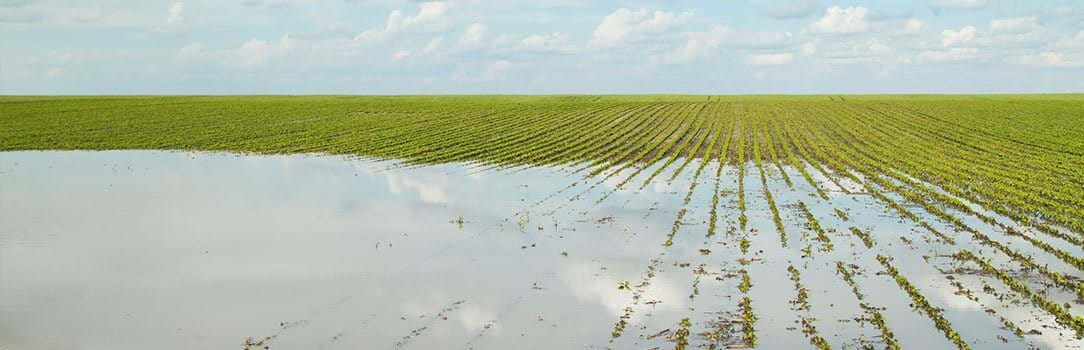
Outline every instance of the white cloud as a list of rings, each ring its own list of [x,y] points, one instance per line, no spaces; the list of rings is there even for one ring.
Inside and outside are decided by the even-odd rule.
[[[241,3],[242,5],[247,7],[264,9],[275,8],[282,8],[289,7],[295,4],[293,0],[242,0]]]
[[[796,36],[791,32],[731,32],[727,37],[723,44],[729,47],[764,49],[768,50],[777,49],[798,45],[802,43],[802,38]]]
[[[63,66],[84,65],[99,65],[122,62],[131,58],[131,55],[127,51],[105,50],[67,49],[63,50],[54,50],[41,57],[36,57],[32,60]]]
[[[174,2],[170,7],[164,21],[149,31],[150,34],[162,36],[178,36],[186,34],[190,29],[185,13],[185,6],[183,2]]]
[[[968,60],[974,59],[978,57],[978,49],[974,48],[962,48],[958,47],[944,50],[921,51],[916,57],[916,61],[920,63],[935,63]]]
[[[267,65],[275,59],[288,54],[295,46],[295,41],[285,34],[279,40],[269,41],[254,39],[245,42],[238,47],[212,50],[199,43],[188,45],[179,50],[174,59],[176,63],[189,64],[217,64],[230,66],[242,69],[250,69]]]
[[[731,36],[733,30],[721,26],[717,26],[710,30],[703,32],[695,32],[685,33],[685,40],[683,44],[671,51],[660,55],[652,56],[652,61],[664,63],[676,64],[689,63],[709,56],[714,53],[727,37]]]
[[[1055,46],[1062,49],[1080,49],[1084,50],[1084,31],[1080,31],[1074,36],[1070,37],[1060,40]]]
[[[498,60],[487,65],[482,73],[483,79],[495,79],[499,77],[506,71],[512,68],[512,63],[506,60]]]
[[[435,37],[424,47],[418,51],[400,50],[392,54],[392,60],[399,62],[404,62],[414,58],[425,57],[438,56],[443,45],[443,37]]]
[[[356,34],[349,22],[327,21],[317,24],[316,28],[310,30],[294,32],[289,32],[292,38],[300,40],[306,40],[341,39],[346,39],[351,38]]]
[[[58,68],[54,67],[47,70],[45,74],[47,78],[56,78],[60,77],[65,74],[66,70],[63,68]]]
[[[875,63],[879,64],[900,63],[906,63],[910,61],[909,58],[901,57],[891,48],[876,38],[869,38],[871,39],[839,42],[831,42],[824,47],[822,57],[824,62],[831,64],[868,64]]]
[[[890,71],[908,89],[922,89],[921,81],[906,76],[937,76],[957,80],[975,72],[1001,73],[1022,89],[1066,86],[1084,54],[1084,36],[1076,26],[1083,7],[1071,2],[1042,6],[1016,6],[992,0],[982,12],[929,9],[927,0],[919,8],[830,2],[823,6],[784,6],[771,9],[774,15],[791,19],[751,24],[701,13],[681,4],[659,8],[642,5],[579,8],[588,18],[561,18],[563,9],[543,6],[491,5],[469,0],[440,2],[307,0],[254,0],[246,4],[263,8],[290,4],[286,10],[264,10],[240,5],[212,6],[202,1],[176,0],[142,3],[108,1],[77,4],[42,0],[0,0],[0,20],[39,21],[35,24],[0,24],[26,40],[13,40],[0,58],[13,91],[56,92],[93,91],[95,83],[108,92],[237,92],[288,91],[269,82],[296,82],[297,92],[353,91],[363,93],[458,92],[559,92],[563,91],[632,92],[660,90],[694,90],[717,84],[742,69],[766,72],[764,83],[782,81],[776,67],[809,71],[809,86],[879,87],[860,78],[832,76],[849,68],[831,65],[886,64],[886,68],[854,67],[867,72]],[[120,46],[128,55],[75,51],[126,36],[138,39]],[[794,91],[785,84],[727,87],[729,93],[765,87]],[[568,22],[550,29],[521,28],[523,22]],[[78,42],[48,41],[51,34],[79,33]],[[190,39],[168,43],[159,42],[157,34],[178,35],[187,32]],[[984,79],[975,89],[999,90],[998,81]],[[750,15],[766,16],[769,4],[757,6]],[[960,65],[908,65],[904,63],[956,62]],[[970,89],[971,85],[949,84],[940,87]],[[373,16],[358,22],[356,14],[362,11]],[[818,0],[790,0],[786,3],[822,3]],[[242,27],[250,34],[227,35]],[[1035,79],[1023,80],[1029,71],[1035,72]],[[673,76],[665,81],[650,78],[662,75]],[[1074,67],[1061,74],[1054,67]],[[856,33],[835,35],[813,33]]]
[[[924,20],[912,18],[904,22],[903,28],[901,32],[904,34],[916,34],[925,30],[928,26],[928,22]]]
[[[760,54],[752,54],[746,55],[744,59],[746,64],[754,66],[771,66],[788,64],[793,62],[794,57],[793,53],[786,53]]]
[[[1077,54],[1075,55],[1062,52],[1053,51],[1049,51],[1034,55],[1029,55],[1021,58],[1021,63],[1029,65],[1043,66],[1060,67],[1084,67],[1084,54]]]
[[[1080,31],[1074,35],[1067,35],[1053,45],[1047,50],[1037,53],[1024,55],[1019,58],[1019,63],[1032,66],[1061,67],[1084,67],[1084,31]]]
[[[396,194],[401,194],[405,192],[411,192],[416,193],[419,199],[424,203],[437,204],[444,204],[449,202],[450,197],[446,188],[445,181],[436,181],[418,180],[405,176],[397,175],[389,172],[387,176],[388,186],[389,192]]]
[[[868,9],[864,7],[850,7],[846,8],[832,7],[826,10],[825,15],[810,25],[809,30],[814,33],[827,33],[834,34],[857,33],[865,32],[869,30],[869,24],[865,19]]]
[[[1043,28],[1040,25],[1036,16],[1027,17],[996,19],[990,21],[988,32],[980,33],[976,41],[982,45],[1000,47],[1035,48],[1049,43],[1052,38],[1045,37]]]
[[[130,69],[133,65],[133,59],[137,57],[126,50],[102,49],[76,49],[65,49],[53,50],[46,53],[18,56],[30,67],[34,68],[33,73],[34,77],[57,78],[67,75],[71,72],[79,72],[81,76],[102,76],[101,71],[107,69],[118,69],[123,70]],[[37,71],[39,67],[45,71]]]
[[[814,55],[820,51],[820,45],[821,41],[819,38],[815,38],[812,40],[801,44],[799,52],[803,55]]]
[[[931,3],[931,6],[937,8],[957,8],[974,9],[981,8],[987,6],[988,2],[987,0],[936,0]]]
[[[518,49],[527,51],[538,52],[567,53],[573,51],[574,48],[568,44],[569,34],[560,32],[551,32],[553,33],[543,34],[531,35],[521,39],[517,47]]]
[[[968,26],[957,30],[944,30],[942,33],[942,46],[945,47],[959,46],[967,43],[971,41],[976,37],[977,31],[974,26]]]
[[[692,11],[683,13],[656,11],[650,13],[645,9],[633,10],[621,8],[603,18],[602,22],[597,27],[590,41],[590,46],[602,48],[622,46],[628,41],[639,35],[666,33],[686,24],[693,15]]]
[[[442,29],[447,23],[447,19],[448,3],[443,1],[435,1],[433,2],[426,2],[419,4],[419,11],[416,16],[408,17],[403,17],[400,11],[396,10],[389,15],[386,29],[391,32],[433,28],[436,29]]]
[[[781,19],[804,18],[809,16],[816,12],[819,8],[817,2],[812,0],[804,0],[802,1],[791,1],[774,4],[765,9],[764,13],[770,17]]]
[[[477,45],[481,43],[484,37],[487,28],[484,24],[478,23],[474,23],[467,26],[462,37],[461,36],[460,42],[467,45]]]
[[[394,10],[389,14],[384,28],[365,30],[354,37],[355,42],[366,43],[387,39],[391,37],[403,33],[426,32],[441,32],[446,31],[449,23],[448,13],[448,3],[444,1],[435,1],[419,3],[419,10],[417,15],[404,17],[403,13],[399,10]]]
[[[990,20],[990,28],[992,32],[999,33],[1019,33],[1032,31],[1038,28],[1038,18],[1033,16],[1029,17],[1025,17]]]
[[[71,11],[57,14],[57,19],[68,22],[83,23],[91,23],[98,22],[105,18],[107,14],[100,9],[90,9],[92,10]],[[183,11],[178,14],[179,17],[172,18],[174,22],[183,24]],[[173,6],[171,6],[166,18],[165,22],[169,22],[174,15],[173,12]]]
[[[428,55],[437,54],[442,46],[443,41],[443,37],[436,37],[431,39],[425,48],[423,48],[422,52]]]
[[[393,60],[398,61],[404,61],[408,59],[413,56],[412,52],[408,50],[402,50],[395,52],[392,56]]]

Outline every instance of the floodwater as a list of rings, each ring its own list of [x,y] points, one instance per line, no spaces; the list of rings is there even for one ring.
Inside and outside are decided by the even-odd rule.
[[[1013,292],[989,275],[963,273],[947,256],[963,248],[994,255],[943,223],[930,222],[959,240],[950,247],[860,192],[861,187],[820,173],[819,184],[830,190],[830,201],[821,200],[796,169],[784,168],[794,185],[785,185],[777,171],[765,173],[788,232],[783,240],[775,228],[755,166],[744,174],[748,231],[738,229],[737,168],[721,170],[717,234],[707,237],[717,164],[713,162],[694,180],[696,161],[675,176],[680,160],[644,184],[655,169],[649,167],[619,189],[620,181],[632,168],[609,178],[585,178],[565,168],[496,169],[481,165],[402,166],[389,162],[316,155],[265,156],[147,151],[104,152],[0,152],[0,346],[4,349],[101,349],[284,348],[288,349],[577,348],[673,348],[685,339],[694,347],[743,347],[739,301],[751,297],[758,343],[763,348],[809,347],[801,322],[816,324],[820,335],[835,348],[885,344],[850,288],[836,274],[836,261],[854,266],[865,303],[879,309],[904,348],[949,348],[953,346],[884,271],[875,254],[893,256],[893,262],[974,348],[1078,348],[1083,344],[1049,315],[1024,300],[999,297]],[[1071,294],[1032,277],[1025,281],[1080,316],[1083,310]],[[797,202],[806,203],[830,236],[835,249],[825,251],[806,224]],[[809,309],[795,307],[796,289],[786,267],[795,265],[808,292]],[[878,246],[871,250],[848,231],[850,225],[868,230]],[[991,236],[1039,259],[1043,252],[990,231]],[[1002,317],[1025,329],[1041,332],[1018,337],[1002,326]],[[1079,277],[1080,272],[1048,257],[1049,269]],[[740,292],[739,270],[746,270],[753,284],[749,292]],[[1009,258],[993,259],[999,268],[1014,269]],[[974,299],[960,293],[953,280],[968,286]],[[616,338],[615,325],[623,318],[628,323]],[[739,240],[749,238],[749,249],[742,253]],[[832,212],[837,208],[849,214],[847,221]],[[1050,242],[1076,254],[1073,246]],[[673,232],[673,246],[662,245]]]

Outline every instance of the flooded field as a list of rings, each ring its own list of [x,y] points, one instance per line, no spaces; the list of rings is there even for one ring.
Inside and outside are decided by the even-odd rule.
[[[791,348],[1081,348],[1082,266],[1074,265],[1084,254],[1079,243],[1041,234],[975,205],[977,215],[950,208],[925,208],[879,184],[860,183],[815,166],[720,166],[716,160],[687,159],[621,168],[588,176],[572,167],[503,167],[457,163],[417,166],[336,156],[300,155],[265,156],[147,151],[0,152],[0,341],[5,349],[140,348],[428,349],[433,348]]]

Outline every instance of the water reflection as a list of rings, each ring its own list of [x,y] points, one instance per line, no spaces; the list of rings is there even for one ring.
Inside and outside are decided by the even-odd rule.
[[[487,171],[485,166],[448,165],[413,168],[386,162],[323,156],[243,156],[220,154],[128,151],[122,152],[0,152],[0,336],[5,347],[44,349],[93,348],[231,348],[244,336],[267,338],[271,348],[506,348],[520,343],[541,347],[672,347],[672,340],[652,334],[672,334],[683,318],[690,318],[693,346],[709,344],[703,333],[738,317],[737,270],[746,268],[754,280],[750,296],[758,313],[757,331],[764,347],[791,347],[809,344],[795,323],[793,283],[787,279],[786,266],[800,266],[818,326],[832,345],[857,344],[878,336],[869,324],[856,321],[863,311],[834,271],[836,260],[859,265],[857,278],[870,303],[880,307],[905,347],[942,347],[948,344],[928,319],[912,310],[909,300],[872,258],[877,252],[895,256],[897,265],[975,347],[1060,347],[1079,343],[1050,330],[1032,342],[999,342],[994,335],[1012,336],[985,312],[987,307],[1030,327],[1054,324],[1028,306],[987,297],[974,301],[961,297],[940,271],[944,264],[924,260],[960,249],[921,238],[929,236],[867,196],[839,191],[825,174],[813,173],[834,200],[821,202],[795,169],[786,168],[795,186],[783,185],[778,173],[770,173],[768,185],[780,207],[787,232],[785,248],[774,228],[755,167],[747,169],[745,185],[750,232],[737,231],[736,168],[723,168],[717,236],[706,237],[717,164],[712,163],[694,180],[696,161],[674,176],[681,159],[643,184],[657,169],[649,167],[617,189],[635,167],[612,177],[585,179],[564,169],[539,168]],[[803,254],[811,234],[795,206],[804,200],[829,232],[837,251]],[[871,251],[846,232],[849,226],[867,227],[879,245]],[[612,339],[615,322],[628,313],[629,325],[620,339]],[[737,242],[745,236],[751,241],[750,253],[742,253]],[[720,338],[718,345],[736,345],[741,335]],[[688,206],[682,205],[689,186],[699,182]],[[968,282],[978,292],[983,282],[1003,288],[987,278]],[[834,217],[835,207],[850,213],[850,221]],[[675,216],[682,207],[688,212],[675,230]],[[672,231],[674,246],[661,245]],[[856,184],[836,179],[855,193]],[[618,288],[626,281],[637,289]]]
[[[554,220],[554,227],[585,235],[562,235],[538,223],[522,231],[505,222],[527,204],[568,184],[571,177],[554,172],[472,173],[457,165],[384,171],[390,165],[318,156],[240,157],[232,155],[147,152],[41,153],[3,153],[2,239],[2,333],[5,343],[36,348],[109,347],[221,348],[236,345],[240,336],[273,336],[270,345],[306,347],[316,344],[329,348],[398,343],[421,347],[457,339],[464,344],[505,344],[539,327],[536,314],[517,324],[512,312],[552,310],[567,315],[594,303],[605,309],[620,308],[613,302],[583,297],[581,288],[597,283],[599,290],[613,289],[613,281],[563,281],[568,260],[559,252],[589,253],[576,237],[618,229],[605,226],[561,227],[579,223],[562,217]],[[564,318],[561,326],[587,330],[580,334],[549,342],[605,342],[612,312]],[[634,270],[643,259],[632,249],[626,258]],[[465,217],[463,229],[448,221]],[[430,321],[436,318],[454,320],[456,325]],[[560,246],[545,241],[564,239]]]
[[[419,200],[426,203],[437,204],[446,204],[449,200],[447,190],[447,178],[443,176],[421,178],[421,179],[398,175],[392,172],[385,173],[388,185],[388,191],[393,194],[401,194],[405,192],[409,193],[416,194]]]

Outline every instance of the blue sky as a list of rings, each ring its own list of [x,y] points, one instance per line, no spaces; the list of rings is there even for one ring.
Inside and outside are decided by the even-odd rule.
[[[877,1],[610,1],[538,0],[529,1],[257,0],[219,1],[50,0],[0,0],[0,94],[397,94],[478,93],[883,93],[1084,92],[1084,1],[1009,1],[981,0]]]

